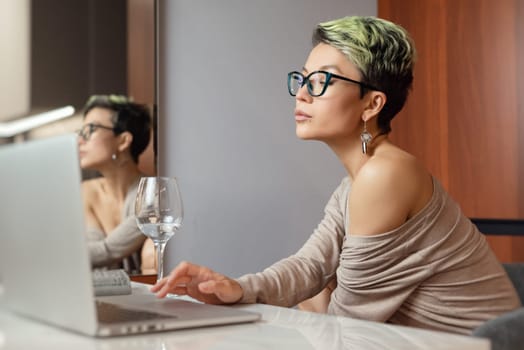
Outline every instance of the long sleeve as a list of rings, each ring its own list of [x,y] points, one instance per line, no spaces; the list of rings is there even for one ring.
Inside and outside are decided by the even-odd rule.
[[[318,293],[335,275],[338,265],[341,248],[345,233],[344,216],[349,185],[349,180],[345,178],[331,197],[325,208],[325,216],[303,247],[294,255],[280,261],[259,273],[245,275],[237,279],[244,291],[241,303],[263,303],[284,306],[292,306]]]
[[[317,229],[298,253],[273,265],[260,273],[242,276],[238,280],[244,291],[242,303],[265,303],[283,306],[291,306],[316,294],[336,275],[337,286],[332,293],[328,309],[330,314],[381,322],[466,334],[485,321],[519,307],[520,302],[511,282],[482,235],[435,179],[433,196],[425,207],[400,226],[388,232],[370,236],[345,235],[345,228],[350,216],[347,210],[347,200],[350,189],[350,181],[345,179],[333,195],[325,209],[325,216]]]
[[[126,218],[123,222],[118,225],[107,237],[99,230],[91,228],[87,230],[88,240],[88,246],[91,262],[94,267],[106,266],[116,261],[121,260],[135,252],[141,247],[146,237],[141,233],[136,224],[134,217],[131,216]]]
[[[435,179],[433,195],[424,208],[400,226],[388,232],[370,236],[348,235],[343,243],[337,275],[337,287],[331,295],[328,313],[362,319],[465,334],[487,320],[519,307],[520,303],[513,286],[482,235]]]

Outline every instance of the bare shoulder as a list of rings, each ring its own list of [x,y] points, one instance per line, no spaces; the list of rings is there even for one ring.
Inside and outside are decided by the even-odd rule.
[[[85,217],[86,223],[88,227],[102,229],[102,226],[99,219],[97,212],[97,208],[99,208],[100,201],[100,197],[101,179],[99,178],[83,181],[81,185],[82,191]]]
[[[90,179],[82,182],[81,187],[82,185],[82,191],[83,199],[85,203],[93,203],[98,199],[100,195],[101,183],[102,179],[100,178],[96,178],[94,179]]]
[[[378,153],[369,159],[360,170],[353,182],[352,191],[349,201],[349,207],[351,218],[350,230],[358,234],[377,234],[387,232],[398,227],[423,208],[430,201],[433,191],[432,177],[421,163],[413,156],[398,148],[391,146]]]

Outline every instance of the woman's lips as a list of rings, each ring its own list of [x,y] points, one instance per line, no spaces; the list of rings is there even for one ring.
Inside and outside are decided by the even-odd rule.
[[[309,115],[300,110],[295,110],[295,120],[298,121],[303,121],[311,119],[312,117]]]

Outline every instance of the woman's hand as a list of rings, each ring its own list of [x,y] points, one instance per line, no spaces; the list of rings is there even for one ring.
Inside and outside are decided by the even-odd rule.
[[[188,295],[193,298],[206,303],[213,304],[229,304],[237,302],[243,297],[243,291],[239,283],[224,275],[215,272],[208,268],[186,262],[182,262],[166,277],[156,283],[151,289],[152,292],[156,293],[159,298],[163,298],[169,293],[181,295]]]

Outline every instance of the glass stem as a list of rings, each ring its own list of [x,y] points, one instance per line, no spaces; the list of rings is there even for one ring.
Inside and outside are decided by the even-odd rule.
[[[165,242],[154,242],[156,253],[157,251],[157,282],[163,278],[163,260],[164,252],[166,245],[167,242],[163,241]]]

